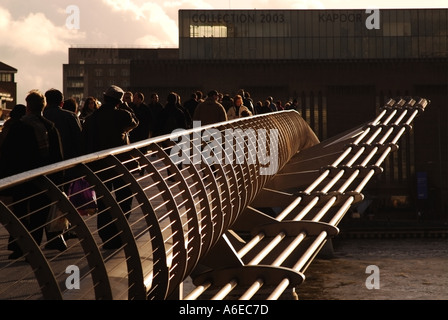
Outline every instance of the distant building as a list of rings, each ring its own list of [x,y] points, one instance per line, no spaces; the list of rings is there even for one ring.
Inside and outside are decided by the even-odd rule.
[[[9,115],[9,111],[13,108],[16,103],[17,95],[17,85],[15,81],[15,75],[18,70],[4,63],[0,62],[0,119],[5,119]]]
[[[179,10],[179,39],[180,59],[223,60],[254,60],[309,60],[370,59],[398,59],[409,58],[414,59],[447,57],[447,9],[384,9],[376,11],[366,10]]]
[[[69,53],[68,64],[63,64],[63,82],[64,96],[71,97],[81,101],[89,96],[93,96],[101,99],[103,91],[111,84],[118,85],[124,89],[131,88],[131,63],[135,61],[153,59],[157,60],[164,59],[172,60],[178,57],[178,49],[164,49],[154,50],[150,49],[124,48],[92,48],[74,47],[69,49]]]
[[[64,95],[83,99],[92,94],[100,99],[105,88],[114,82],[126,90],[140,91],[147,95],[157,91],[163,104],[169,91],[177,91],[185,101],[196,89],[205,92],[214,89],[233,95],[241,88],[247,90],[255,101],[263,101],[268,95],[285,102],[298,98],[300,112],[322,141],[373,118],[387,98],[406,95],[421,96],[430,99],[432,103],[411,133],[405,137],[400,149],[385,162],[385,171],[369,189],[377,210],[413,218],[423,211],[423,218],[438,218],[448,221],[448,111],[448,9],[383,9],[379,11],[353,10],[179,10],[179,49],[69,48],[69,63],[64,66]]]

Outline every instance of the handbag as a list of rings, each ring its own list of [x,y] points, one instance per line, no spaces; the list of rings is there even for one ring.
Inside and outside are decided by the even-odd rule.
[[[72,203],[77,209],[80,215],[85,216],[89,216],[95,214],[97,211],[97,202],[96,193],[85,178],[81,178],[71,183],[68,190],[68,197]]]
[[[54,232],[59,233],[67,229],[69,225],[69,222],[65,215],[59,208],[57,205],[53,205],[50,207],[50,211],[48,217],[48,223],[46,227],[47,232],[53,233]]]

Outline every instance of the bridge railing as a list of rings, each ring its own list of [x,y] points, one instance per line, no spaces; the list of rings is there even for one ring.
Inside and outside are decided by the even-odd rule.
[[[381,165],[390,153],[396,150],[401,136],[410,129],[415,117],[429,105],[429,100],[407,98],[387,101],[375,119],[325,141],[320,142],[300,114],[294,111],[285,111],[239,119],[205,127],[198,124],[193,129],[147,140],[127,146],[87,155],[9,177],[0,180],[0,299],[68,299],[72,300],[91,299],[280,299],[286,290],[295,290],[305,278],[306,269],[328,239],[339,234],[337,226],[349,208],[363,199],[362,190],[374,175],[382,172]],[[77,197],[93,190],[96,198],[79,202]],[[62,227],[67,248],[56,245]],[[189,292],[182,288],[187,277],[193,280]],[[12,248],[19,248],[22,254],[10,256]],[[75,185],[79,186],[76,192],[71,188]]]
[[[319,143],[313,132],[296,111],[286,111],[236,120],[174,133],[118,148],[87,155],[5,178],[0,180],[0,299],[166,299],[179,296],[180,285],[190,275],[268,183],[298,151]],[[90,190],[94,190],[96,198],[90,201],[96,209],[85,210],[89,203],[78,204],[75,198]],[[61,224],[66,244],[66,249],[54,245],[59,238]],[[86,183],[86,189],[79,189],[74,194],[70,189],[81,181]],[[9,256],[13,247],[20,248],[22,255]]]
[[[226,234],[226,241],[221,241],[191,276],[195,288],[185,295],[185,300],[208,299],[216,300],[233,299],[246,300],[251,299],[264,300],[297,298],[300,294],[300,285],[305,279],[305,272],[327,241],[339,233],[338,225],[350,207],[359,204],[363,199],[362,192],[373,176],[382,172],[381,166],[386,158],[396,150],[403,134],[412,129],[411,124],[415,118],[428,104],[427,100],[400,99],[387,101],[376,118],[372,121],[308,148],[298,151],[288,162],[267,184]]]

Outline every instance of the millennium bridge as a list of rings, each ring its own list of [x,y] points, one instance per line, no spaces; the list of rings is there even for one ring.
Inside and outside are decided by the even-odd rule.
[[[297,111],[284,111],[182,130],[129,145],[86,155],[5,178],[0,180],[0,300],[247,300],[251,299],[274,300],[300,296],[300,285],[305,281],[307,268],[329,240],[339,235],[338,225],[350,208],[364,200],[363,191],[374,176],[382,173],[382,165],[387,157],[397,149],[401,137],[412,129],[413,122],[430,103],[424,98],[399,98],[387,100],[373,120],[321,142]],[[58,237],[55,225],[60,225],[68,248],[59,250],[48,245]],[[100,238],[105,229],[113,229],[119,242]],[[18,246],[24,255],[11,258],[10,245]],[[77,198],[84,194],[95,195],[90,200],[80,204]],[[43,243],[37,243],[32,235],[43,231]],[[70,187],[83,181],[85,187],[72,191]]]

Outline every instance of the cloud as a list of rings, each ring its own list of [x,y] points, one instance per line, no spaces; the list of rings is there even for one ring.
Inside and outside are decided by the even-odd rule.
[[[130,12],[134,14],[134,19],[138,20],[145,17],[143,13],[140,9],[138,4],[135,3],[131,0],[103,0],[104,3],[112,8],[113,10],[125,13]]]
[[[63,63],[66,63],[67,57],[67,48],[64,52],[58,52],[48,53],[44,55],[35,55],[29,52],[19,50],[13,53],[9,52],[12,50],[7,50],[7,60],[1,60],[4,62],[18,69],[15,79],[17,83],[17,103],[23,103],[26,95],[31,89],[37,89],[44,91],[53,87],[62,90],[62,77]]]
[[[26,92],[33,88],[62,87],[62,66],[67,60],[68,48],[72,45],[99,47],[123,47],[134,46],[152,48],[178,47],[178,9],[233,9],[282,9],[361,8],[374,7],[380,8],[393,7],[422,7],[420,0],[409,0],[404,2],[385,0],[228,0],[63,0],[43,0],[26,2],[14,0],[1,0],[0,9],[0,43],[1,61],[18,69],[16,80],[18,85],[18,100],[22,101]],[[80,11],[80,29],[71,30],[66,26],[69,14],[66,10],[71,5],[76,5]],[[429,4],[425,2],[424,7],[446,7],[446,0],[432,0]]]
[[[68,46],[71,41],[85,37],[85,35],[77,30],[70,30],[65,26],[56,26],[42,12],[30,13],[25,17],[15,21],[8,10],[0,7],[0,37],[2,40],[2,46],[14,48],[20,50],[25,50],[34,54],[41,55],[53,52],[66,52]]]
[[[152,1],[124,0],[103,0],[103,3],[107,5],[114,12],[120,14],[119,19],[130,27],[132,26],[131,36],[135,45],[153,47],[170,47],[177,46],[178,42],[177,9],[176,5],[183,5],[187,1],[181,1],[181,4],[170,2],[159,3]],[[170,10],[174,7],[176,10]],[[174,12],[176,14],[170,14]]]

